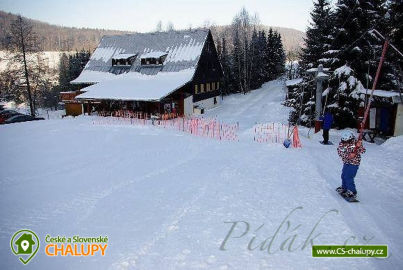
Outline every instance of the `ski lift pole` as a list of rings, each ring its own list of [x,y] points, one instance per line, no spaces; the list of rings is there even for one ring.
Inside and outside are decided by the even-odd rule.
[[[329,92],[326,94],[325,102],[323,107],[322,116],[324,115],[326,109],[327,103]]]
[[[364,115],[363,119],[360,125],[360,132],[358,138],[358,140],[361,140],[363,136],[363,131],[368,117],[369,111],[371,105],[372,99],[380,74],[381,68],[385,58],[386,53],[389,43],[388,39],[385,39],[381,56],[376,73],[375,80],[374,80],[369,99]]]

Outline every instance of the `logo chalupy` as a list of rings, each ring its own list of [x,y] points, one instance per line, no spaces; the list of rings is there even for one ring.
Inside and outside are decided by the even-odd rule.
[[[24,229],[16,232],[12,237],[10,243],[12,252],[17,256],[19,256],[19,260],[24,264],[26,264],[35,256],[39,249],[39,245],[40,245],[38,236],[31,230]]]

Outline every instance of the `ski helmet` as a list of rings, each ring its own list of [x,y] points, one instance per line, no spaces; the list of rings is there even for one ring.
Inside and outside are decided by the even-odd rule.
[[[341,134],[341,141],[348,141],[354,138],[355,138],[355,137],[352,131],[348,130],[344,130]]]

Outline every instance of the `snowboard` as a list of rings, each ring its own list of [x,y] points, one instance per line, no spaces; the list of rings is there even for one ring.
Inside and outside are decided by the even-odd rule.
[[[322,141],[319,142],[324,145],[333,145],[333,143],[329,141],[328,142],[327,144],[326,144]]]
[[[347,197],[343,196],[343,194],[339,193],[336,191],[340,196],[348,202],[352,203],[354,202],[358,202],[360,201],[355,198]]]

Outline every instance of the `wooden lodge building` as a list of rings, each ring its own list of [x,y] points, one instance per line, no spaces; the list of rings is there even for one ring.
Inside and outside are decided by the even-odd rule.
[[[205,109],[209,109],[220,104],[221,84],[223,73],[222,69],[210,30],[206,29],[195,29],[197,30],[144,33],[140,33],[124,35],[104,36],[80,75],[70,83],[82,86],[81,91],[61,93],[61,98],[65,105],[67,115],[76,115],[84,113],[101,112],[111,112],[121,110],[161,115],[174,112],[178,115],[189,116],[195,112],[201,112]]]

